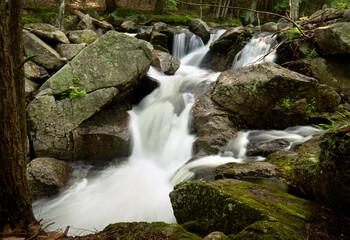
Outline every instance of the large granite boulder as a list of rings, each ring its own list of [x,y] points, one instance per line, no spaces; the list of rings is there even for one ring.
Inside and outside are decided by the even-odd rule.
[[[245,123],[248,128],[264,128],[268,129],[275,128],[285,128],[289,126],[304,124],[312,112],[320,112],[329,111],[340,104],[340,97],[331,87],[319,83],[316,79],[308,77],[281,67],[274,63],[265,63],[241,68],[237,69],[233,69],[223,72],[219,77],[213,88],[211,98],[221,106],[241,117],[240,121]]]
[[[350,55],[350,22],[340,22],[342,23],[337,23],[318,28],[314,31],[317,42],[318,45],[322,54],[326,56],[331,55]]]
[[[81,123],[92,116],[113,100],[118,93],[131,88],[139,83],[139,81],[145,75],[154,59],[152,51],[152,46],[148,43],[115,31],[110,31],[94,43],[90,45],[70,62],[43,84],[38,95],[27,107],[28,117],[28,127],[33,145],[34,152],[35,156],[48,156],[66,160],[73,158],[73,150],[72,131],[78,127]],[[85,91],[87,96],[82,96],[81,91]],[[68,94],[69,98],[60,99]]]
[[[43,23],[29,23],[31,24],[26,24],[24,25],[24,29],[25,29],[36,35],[44,40],[51,42],[58,43],[64,43],[68,44],[69,40],[64,33],[57,28],[49,24]]]
[[[194,129],[197,135],[197,138],[194,144],[193,150],[195,155],[197,156],[214,155],[220,152],[224,152],[229,141],[237,136],[238,129],[234,127],[230,119],[232,117],[230,113],[216,103],[211,100],[210,95],[210,91],[208,91],[198,98],[193,107],[191,111],[194,119],[193,124]]]
[[[339,231],[332,236],[327,230],[337,225],[330,226],[332,221],[328,218],[329,213],[321,207],[311,202],[274,189],[247,182],[230,179],[226,179],[213,182],[195,181],[183,182],[176,186],[170,194],[170,197],[177,222],[183,226],[186,230],[197,234],[201,236],[205,236],[214,231],[220,231],[227,235],[231,234],[231,239],[302,239],[306,238],[319,239],[324,236],[335,237],[339,235]],[[313,232],[314,235],[310,236],[309,231],[310,226],[317,228],[318,232]],[[341,231],[345,231],[349,224],[345,224]],[[270,238],[263,238],[267,234]]]
[[[63,161],[52,158],[36,158],[31,161],[27,166],[27,178],[30,194],[33,201],[41,197],[45,197],[52,196],[58,193],[61,189],[65,187],[68,182],[70,176],[71,170],[69,164]]]
[[[199,19],[194,19],[190,22],[189,26],[189,30],[200,37],[203,41],[205,45],[209,40],[210,38],[210,29],[209,27],[203,20]]]
[[[129,33],[136,33],[137,29],[137,28],[136,24],[132,21],[124,21],[120,26],[121,30],[122,30]]]
[[[74,145],[73,150],[73,160],[94,161],[106,161],[118,158],[128,157],[131,153],[131,134],[128,127],[129,123],[129,116],[124,106],[117,106],[116,107],[104,109],[94,116],[83,123],[72,132]]]
[[[157,50],[154,51],[154,52],[156,56],[156,60],[154,61],[152,65],[154,66],[160,71],[167,75],[174,75],[180,66],[181,62],[177,59],[172,56],[168,53]]]
[[[34,56],[33,61],[47,69],[53,70],[57,70],[65,64],[65,59],[62,59],[60,55],[51,47],[35,35],[26,30],[23,30],[23,40],[24,48],[26,56]]]

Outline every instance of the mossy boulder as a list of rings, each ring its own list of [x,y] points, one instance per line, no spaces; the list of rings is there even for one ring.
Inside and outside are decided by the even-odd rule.
[[[350,139],[350,134],[348,130],[332,130],[324,133],[321,137],[315,138],[299,146],[295,152],[287,151],[279,151],[269,155],[266,160],[271,163],[280,166],[280,176],[286,179],[289,184],[296,189],[300,189],[300,192],[320,203],[325,204],[342,212],[343,214],[350,215],[350,213],[347,207],[350,203],[349,187],[350,185],[350,153],[349,149]]]
[[[50,42],[59,43],[63,43],[68,44],[69,40],[64,33],[57,28],[49,24],[43,23],[29,23],[31,24],[26,24],[24,25],[24,29],[25,29],[36,35],[44,40],[46,40]]]
[[[175,187],[170,196],[176,219],[184,228],[201,236],[204,236],[214,231],[220,231],[228,235],[240,234],[243,236],[248,236],[252,229],[259,229],[269,235],[273,239],[302,239],[307,237],[308,225],[313,224],[314,212],[320,210],[320,207],[306,200],[265,187],[260,186],[256,184],[230,179],[226,179],[213,182],[193,181],[181,183]],[[318,239],[316,235],[312,239]],[[246,239],[242,237],[237,239]],[[283,225],[282,229],[278,228]]]
[[[180,61],[172,56],[168,53],[157,50],[154,51],[154,52],[156,56],[156,60],[151,64],[154,66],[160,71],[167,75],[174,75],[179,68],[181,63]]]
[[[350,22],[341,22],[317,28],[314,32],[317,43],[323,55],[350,55]]]
[[[162,222],[154,222],[150,223],[142,222],[133,222],[129,223],[121,223],[111,224],[107,226],[104,230],[97,234],[103,239],[168,239],[175,240],[179,239],[198,240],[203,239],[195,234],[188,232],[179,225],[177,224],[169,224]]]
[[[264,63],[226,71],[221,74],[215,84],[212,91],[211,98],[222,107],[238,115],[248,128],[263,128],[267,129],[276,128],[285,128],[294,125],[299,125],[307,123],[308,114],[312,112],[322,112],[329,111],[340,104],[341,98],[332,88],[324,84],[320,84],[317,80],[286,69],[274,63]]]
[[[210,29],[208,25],[202,20],[197,18],[192,20],[189,25],[189,30],[200,37],[203,41],[205,45],[209,40],[210,38]]]

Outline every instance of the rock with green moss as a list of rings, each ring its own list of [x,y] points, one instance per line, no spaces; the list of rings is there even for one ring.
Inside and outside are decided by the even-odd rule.
[[[203,41],[205,45],[209,40],[210,38],[210,27],[202,20],[198,18],[196,18],[191,21],[189,25],[189,30],[200,37]]]
[[[211,98],[217,103],[223,107],[241,117],[246,124],[248,128],[285,128],[292,125],[296,125],[305,124],[309,114],[312,112],[319,112],[328,111],[340,104],[340,97],[333,89],[326,85],[318,83],[317,80],[286,69],[274,63],[264,63],[236,69],[233,69],[223,72],[219,77],[213,89]]]
[[[99,38],[98,34],[94,31],[89,29],[84,29],[86,30],[75,30],[70,32],[68,36],[70,41],[73,43],[79,44],[83,43],[88,44],[90,44],[97,40]]]
[[[151,64],[154,66],[160,71],[167,75],[174,75],[180,66],[181,62],[177,59],[173,57],[168,53],[157,50],[154,51],[154,52],[156,56],[156,60]]]
[[[27,56],[35,56],[32,60],[36,63],[48,69],[52,70],[56,70],[62,67],[65,63],[66,59],[61,58],[61,56],[51,47],[35,35],[24,29],[23,32],[23,43],[26,57]]]
[[[322,221],[327,222],[327,218],[323,220],[321,216],[326,216],[326,211],[319,206],[308,201],[267,187],[263,187],[252,183],[229,179],[212,182],[196,181],[192,181],[181,183],[174,188],[170,195],[171,200],[177,222],[187,230],[203,236],[215,231],[220,231],[234,239],[261,239],[259,238],[252,238],[260,236],[264,239],[318,239],[328,233],[328,227],[323,228],[319,226],[323,225]],[[309,227],[315,227],[319,231],[309,234]],[[337,234],[347,228],[348,224],[337,233]],[[329,226],[331,230],[335,226]]]
[[[350,22],[340,22],[342,23],[337,23],[329,25],[315,29],[315,38],[317,39],[317,43],[323,55],[350,55]],[[331,48],[328,46],[333,46]]]
[[[68,44],[69,40],[64,33],[57,28],[49,24],[43,23],[29,23],[31,24],[26,24],[24,25],[24,29],[25,29],[36,35],[44,40],[45,40],[57,43],[63,43]]]
[[[98,233],[99,238],[106,239],[169,239],[173,240],[182,239],[195,240],[199,240],[203,238],[201,238],[195,234],[188,232],[179,225],[177,224],[169,224],[162,222],[154,222],[150,223],[142,222],[132,222],[130,223],[121,223],[111,224],[107,226],[104,230]]]
[[[284,178],[290,186],[300,190],[304,194],[320,203],[325,204],[342,212],[343,214],[350,215],[350,212],[346,206],[349,206],[350,202],[349,185],[350,187],[350,153],[349,149],[350,139],[350,134],[348,130],[332,130],[324,133],[321,137],[315,138],[297,147],[296,152],[286,151],[279,151],[269,155],[266,160],[271,163],[280,166],[280,176]]]

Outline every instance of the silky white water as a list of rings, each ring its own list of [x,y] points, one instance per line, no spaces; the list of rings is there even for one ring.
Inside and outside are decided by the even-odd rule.
[[[276,51],[271,49],[277,44],[276,35],[266,34],[268,33],[264,33],[253,37],[235,57],[231,68],[237,68],[247,66],[264,62],[274,62],[276,58]]]
[[[237,138],[231,141],[226,152],[219,156],[210,156],[185,164],[192,156],[192,147],[195,137],[189,133],[190,117],[190,110],[195,100],[196,86],[201,86],[215,81],[220,73],[215,73],[198,67],[201,60],[209,49],[210,43],[224,32],[220,31],[217,35],[213,34],[208,44],[194,47],[191,52],[181,59],[182,64],[175,76],[166,76],[151,67],[148,74],[159,80],[160,86],[130,111],[130,128],[134,146],[132,154],[124,164],[112,164],[104,169],[91,174],[91,167],[86,165],[76,165],[74,173],[74,182],[70,187],[54,198],[39,200],[33,203],[34,212],[37,219],[43,219],[44,224],[55,223],[49,226],[54,230],[70,226],[70,234],[86,234],[90,231],[102,230],[108,223],[138,221],[162,221],[170,223],[176,222],[168,195],[176,183],[190,179],[193,175],[191,170],[206,167],[212,167],[229,162],[244,162],[246,149],[250,136],[262,141],[268,141],[279,137],[288,138],[294,141],[304,141],[307,137],[309,132],[302,128],[297,128],[296,130],[276,132],[271,131],[249,132],[240,132]],[[174,39],[182,40],[182,36]],[[175,51],[182,52],[184,48]]]

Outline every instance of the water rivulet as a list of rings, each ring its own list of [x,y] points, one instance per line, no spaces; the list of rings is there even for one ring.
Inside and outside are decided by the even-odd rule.
[[[50,227],[54,229],[70,225],[76,234],[82,233],[80,229],[100,230],[110,223],[128,221],[162,221],[170,223],[176,221],[172,209],[168,194],[173,188],[175,184],[188,179],[192,176],[191,170],[198,167],[219,165],[228,162],[243,162],[245,157],[245,149],[249,139],[249,133],[242,132],[237,139],[231,142],[227,152],[220,156],[213,156],[199,159],[186,165],[187,161],[192,158],[192,145],[196,137],[190,134],[189,130],[190,122],[190,111],[196,97],[212,82],[216,80],[219,74],[198,67],[209,48],[211,42],[224,32],[219,30],[218,34],[213,34],[211,40],[207,45],[198,43],[198,38],[194,37],[187,42],[193,45],[189,47],[181,43],[184,39],[184,35],[179,35],[175,37],[174,55],[181,58],[182,65],[174,76],[166,76],[154,69],[150,69],[148,74],[160,81],[160,86],[129,112],[131,120],[129,126],[132,133],[134,147],[131,155],[127,161],[122,164],[113,165],[93,174],[88,174],[90,167],[82,165],[75,167],[74,176],[74,182],[69,188],[53,199],[43,199],[35,202],[33,206],[37,219],[43,219],[48,222],[56,222]],[[269,141],[284,136],[300,141],[304,141],[309,129],[302,129],[284,132],[250,132],[250,138]]]

